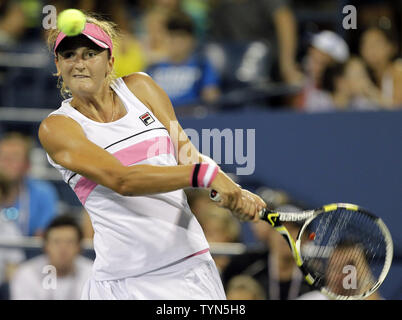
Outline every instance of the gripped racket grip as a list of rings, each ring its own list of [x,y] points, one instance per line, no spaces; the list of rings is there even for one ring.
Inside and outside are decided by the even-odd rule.
[[[217,191],[212,189],[210,192],[210,199],[217,202],[221,200],[221,198],[218,192]],[[259,213],[259,216],[261,220],[269,221],[268,220],[267,216],[270,212],[271,214],[271,211],[266,209],[262,209]]]
[[[261,220],[268,221],[268,214],[272,212],[272,211],[269,210],[264,208],[265,209],[263,209],[259,212],[259,216]]]
[[[221,198],[218,192],[217,191],[212,189],[210,192],[210,199],[214,201],[218,202],[222,199]]]

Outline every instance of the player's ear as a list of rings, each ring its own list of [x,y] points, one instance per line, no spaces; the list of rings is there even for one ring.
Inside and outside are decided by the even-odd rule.
[[[114,63],[115,59],[114,56],[111,56],[108,62],[108,74],[109,74],[113,71]]]
[[[58,59],[56,56],[54,60],[56,66],[57,72],[57,74],[55,75],[60,76],[60,69],[58,63]]]

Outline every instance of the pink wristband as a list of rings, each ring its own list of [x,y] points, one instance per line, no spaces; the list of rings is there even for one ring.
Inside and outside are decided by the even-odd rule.
[[[202,163],[200,164],[196,164],[193,169],[191,177],[191,183],[193,187],[195,187],[208,188],[217,175],[219,168],[217,165],[215,165],[208,163]]]

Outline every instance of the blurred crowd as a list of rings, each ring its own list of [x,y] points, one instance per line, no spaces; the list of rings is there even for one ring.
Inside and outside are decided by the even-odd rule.
[[[342,13],[343,1],[322,2],[310,0],[301,4],[288,0],[120,0],[110,2],[95,0],[60,0],[52,1],[34,0],[2,0],[0,4],[0,107],[19,107],[56,108],[62,99],[58,89],[53,58],[44,45],[45,25],[49,25],[51,11],[41,9],[46,5],[53,5],[58,12],[71,7],[98,14],[116,23],[121,34],[121,39],[115,52],[115,72],[117,77],[136,72],[147,72],[168,93],[178,113],[200,105],[216,108],[237,108],[250,104],[264,108],[278,108],[305,111],[362,110],[397,109],[401,104],[402,69],[400,57],[400,1],[350,1],[356,8],[356,29],[344,29],[343,19],[354,19]]]
[[[347,30],[342,27],[342,1],[303,1],[303,5],[289,0],[121,0],[108,1],[87,0],[0,0],[0,108],[58,108],[62,100],[52,55],[46,47],[42,22],[47,13],[41,10],[46,5],[54,5],[58,12],[69,7],[96,13],[115,22],[121,34],[121,40],[115,50],[115,74],[119,77],[135,72],[147,72],[167,92],[179,116],[199,107],[230,110],[250,105],[268,109],[284,109],[302,112],[317,112],[359,110],[387,110],[400,109],[402,105],[402,63],[400,59],[401,25],[399,1],[355,1],[357,12],[357,30]],[[18,132],[4,132],[0,125],[0,242],[5,243],[35,236],[44,241],[40,253],[33,255],[21,248],[0,246],[0,299],[79,299],[79,293],[93,262],[81,252],[83,239],[92,239],[93,233],[88,215],[83,210],[78,213],[66,212],[60,205],[63,196],[51,182],[31,178],[34,145],[38,141]],[[240,223],[230,213],[210,201],[206,191],[190,189],[185,191],[192,210],[199,220],[210,243],[242,243],[257,248],[234,256],[214,255],[229,299],[281,300],[298,299],[312,290],[306,285],[285,241],[265,223]],[[304,210],[282,191],[264,187],[256,190],[274,209]],[[52,288],[53,272],[58,284],[56,289]]]

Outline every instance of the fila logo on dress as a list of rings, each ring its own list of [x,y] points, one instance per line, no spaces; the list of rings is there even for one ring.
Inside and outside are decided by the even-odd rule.
[[[155,121],[153,117],[151,116],[149,112],[147,112],[139,117],[143,123],[147,126]]]

